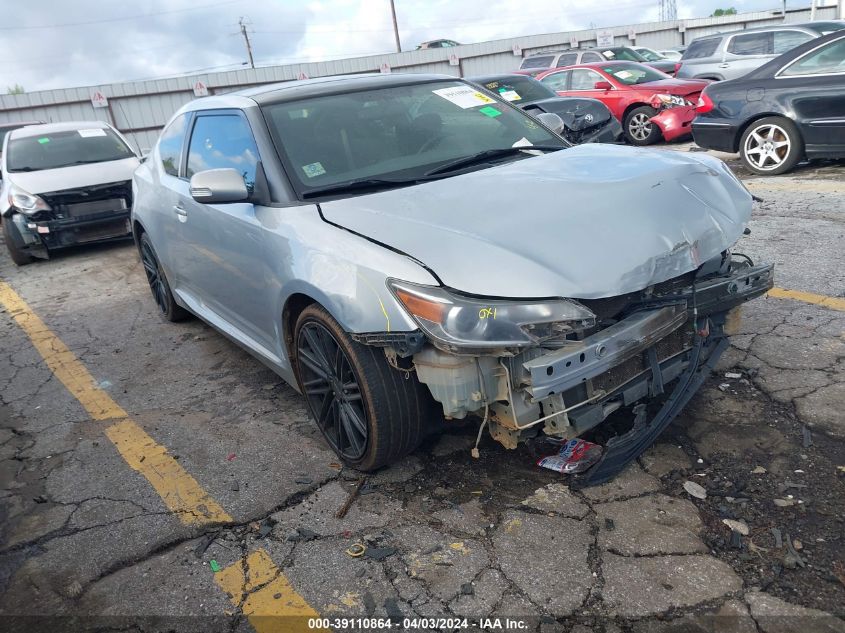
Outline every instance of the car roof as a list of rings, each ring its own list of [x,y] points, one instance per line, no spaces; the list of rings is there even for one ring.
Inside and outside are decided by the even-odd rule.
[[[94,120],[96,121],[78,121],[55,123],[51,123],[32,125],[16,129],[10,132],[10,138],[23,138],[59,132],[74,131],[82,129],[111,129],[111,126],[102,121]]]
[[[562,53],[571,52],[576,52],[580,49],[573,49],[557,49],[544,51],[530,54],[524,58],[528,59],[533,57],[551,55],[557,55]]]
[[[25,126],[43,124],[43,121],[21,121],[17,122],[0,123],[0,129],[13,129]]]
[[[553,71],[576,68],[581,68],[600,69],[609,66],[626,65],[635,64],[648,67],[647,65],[640,62],[624,60],[609,60],[604,62],[591,62],[579,64],[575,64],[556,68],[548,69],[543,73],[549,73]]]
[[[468,77],[467,80],[476,83],[483,83],[495,81],[500,81],[510,79],[532,79],[534,78],[522,73],[501,73],[499,74],[495,74],[479,76]]]
[[[813,31],[815,34],[815,23],[800,24],[790,23],[781,23],[781,24],[737,30],[720,32],[703,36],[693,39],[691,43],[696,41],[712,39],[739,34],[770,31],[788,29],[808,31]]]
[[[459,78],[449,75],[412,73],[367,74],[339,75],[269,84],[214,96],[197,99],[183,106],[179,112],[236,107],[240,108],[289,101],[326,95],[439,81],[460,81]]]

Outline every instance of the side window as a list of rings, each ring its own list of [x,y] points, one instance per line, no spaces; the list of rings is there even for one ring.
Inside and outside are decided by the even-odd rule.
[[[519,69],[545,68],[548,68],[554,59],[554,56],[539,56],[537,57],[531,57],[524,59]]]
[[[773,32],[758,32],[734,36],[731,40],[728,46],[728,52],[737,55],[764,55],[772,53],[772,46]]]
[[[557,64],[558,67],[572,65],[577,63],[577,53],[569,53],[560,55]]]
[[[554,73],[543,78],[541,82],[553,90],[558,91],[563,91],[567,89],[566,86],[567,78],[571,71],[566,71],[564,72]]]
[[[584,69],[575,69],[572,71],[571,90],[594,90],[596,82],[603,79],[596,73],[590,70]]]
[[[798,59],[781,72],[779,76],[797,76],[815,74],[845,74],[845,39],[838,39]]]
[[[234,168],[242,174],[248,190],[252,192],[255,183],[256,167],[259,156],[251,131],[245,119],[237,114],[226,114],[222,115],[203,115],[197,117],[191,137],[188,153],[187,177],[205,170],[221,168]]]
[[[595,52],[583,52],[581,63],[601,62],[605,61],[602,56]]]
[[[803,32],[790,30],[774,31],[773,48],[774,54],[781,54],[790,50],[811,39],[812,36]]]
[[[167,174],[178,177],[181,160],[183,143],[186,127],[187,115],[183,114],[172,121],[162,132],[158,144],[158,149],[163,169]]]
[[[687,48],[682,55],[683,60],[707,58],[714,55],[720,42],[720,38],[711,38],[705,39],[694,40]]]

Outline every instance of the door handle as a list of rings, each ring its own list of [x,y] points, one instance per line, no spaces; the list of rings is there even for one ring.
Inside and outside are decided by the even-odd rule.
[[[172,207],[178,218],[181,222],[185,222],[187,219],[187,212],[184,207],[181,206],[181,204],[177,204]]]
[[[728,68],[729,66],[729,64],[727,63],[722,63],[717,67],[722,68]]]

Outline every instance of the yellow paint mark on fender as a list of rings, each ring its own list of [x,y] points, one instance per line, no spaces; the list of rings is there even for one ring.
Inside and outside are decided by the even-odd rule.
[[[93,377],[73,353],[45,324],[7,283],[0,281],[0,302],[29,338],[52,372],[95,420],[119,420],[104,431],[129,465],[145,477],[160,496],[168,508],[177,515],[182,522],[188,525],[229,522],[233,519],[210,497],[193,477],[167,452],[166,448],[156,443],[105,391],[98,387]]]
[[[817,305],[839,311],[845,311],[845,298],[840,298],[801,291],[792,290],[788,290],[780,288],[773,288],[766,294],[769,296],[782,299],[789,299]]]
[[[239,561],[215,574],[215,581],[221,589],[229,594],[234,605],[240,606],[245,592],[247,594],[242,606],[242,610],[258,633],[295,633],[322,630],[308,627],[308,619],[320,616],[292,586],[285,576],[279,572],[269,555],[264,549],[258,549],[247,556],[245,560]],[[248,569],[248,578],[244,575]]]

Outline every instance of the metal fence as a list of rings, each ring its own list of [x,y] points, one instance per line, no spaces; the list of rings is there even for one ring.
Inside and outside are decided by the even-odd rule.
[[[660,49],[683,45],[698,37],[721,31],[732,31],[773,24],[809,21],[811,12],[807,9],[787,10],[785,17],[781,11],[754,12],[721,17],[646,23],[605,28],[524,36],[440,49],[421,50],[320,62],[273,66],[214,73],[196,74],[171,78],[52,90],[13,95],[0,95],[0,122],[29,121],[38,120],[48,122],[83,120],[103,120],[119,128],[142,152],[153,146],[162,127],[177,109],[200,94],[219,94],[257,85],[330,75],[379,72],[419,72],[469,76],[506,72],[517,68],[523,56],[547,50],[596,46],[598,34],[609,31],[616,45],[634,44]],[[835,19],[840,13],[837,5],[817,9],[816,20]]]

